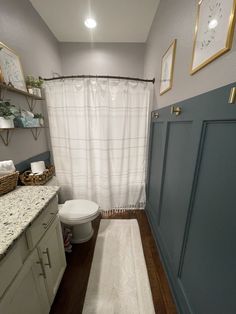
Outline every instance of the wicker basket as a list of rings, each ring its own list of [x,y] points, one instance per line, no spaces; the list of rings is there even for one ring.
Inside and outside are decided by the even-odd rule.
[[[26,185],[43,185],[49,180],[52,178],[55,172],[55,169],[53,165],[47,166],[47,169],[41,174],[32,174],[32,172],[30,171],[26,171],[22,174],[20,175],[20,179],[23,184]]]
[[[0,177],[0,195],[6,194],[7,193],[15,189],[16,188],[19,174],[19,172],[14,172],[8,175],[3,175],[5,176]]]

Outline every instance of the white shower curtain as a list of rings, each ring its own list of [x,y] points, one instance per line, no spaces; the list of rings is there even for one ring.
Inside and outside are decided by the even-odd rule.
[[[57,177],[61,188],[61,195],[62,201],[69,199],[87,199],[97,202],[102,210],[143,208],[145,204],[145,183],[146,175],[148,136],[148,128],[150,105],[150,83],[111,79],[87,78],[85,79],[69,79],[50,81],[44,83],[47,104],[52,148]]]

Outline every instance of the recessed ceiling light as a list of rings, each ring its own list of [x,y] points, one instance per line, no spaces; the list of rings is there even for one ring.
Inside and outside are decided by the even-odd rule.
[[[208,25],[209,29],[213,29],[217,27],[218,23],[219,22],[215,19],[212,19],[209,23]]]
[[[96,22],[93,18],[87,18],[84,22],[84,23],[86,27],[91,29],[96,27],[97,23]]]

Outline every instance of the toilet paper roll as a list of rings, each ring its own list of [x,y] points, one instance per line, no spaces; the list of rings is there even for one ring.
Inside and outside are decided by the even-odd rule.
[[[43,161],[40,161],[36,162],[32,162],[31,165],[31,169],[32,173],[38,174],[42,174],[45,170],[46,169],[45,164],[45,162]]]

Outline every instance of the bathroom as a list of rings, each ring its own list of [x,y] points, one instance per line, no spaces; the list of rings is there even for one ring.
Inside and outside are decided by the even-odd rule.
[[[236,234],[235,194],[236,178],[236,39],[235,31],[236,0],[178,0],[118,0],[69,0],[0,0],[0,314],[88,314],[163,313],[236,314],[236,246],[234,241]]]

